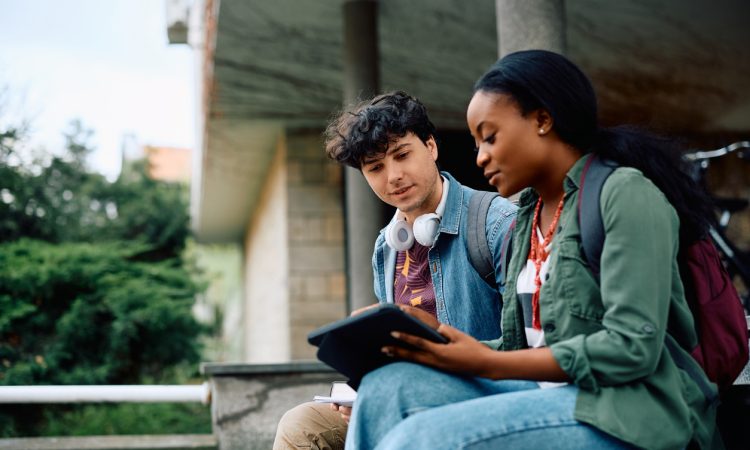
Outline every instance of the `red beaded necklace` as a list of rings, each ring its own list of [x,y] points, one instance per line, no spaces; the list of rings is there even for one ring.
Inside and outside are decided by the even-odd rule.
[[[544,237],[544,241],[540,244],[537,231],[542,202],[541,196],[536,204],[532,225],[532,229],[530,241],[530,246],[529,259],[533,262],[536,269],[535,281],[536,289],[532,297],[532,325],[534,329],[541,330],[541,324],[539,306],[539,301],[541,286],[542,285],[540,275],[542,263],[547,259],[548,255],[546,249],[550,244],[555,232],[562,210],[564,197],[560,199],[553,219]]]

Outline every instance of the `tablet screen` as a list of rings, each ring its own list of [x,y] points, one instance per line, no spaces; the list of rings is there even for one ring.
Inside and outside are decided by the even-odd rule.
[[[394,331],[404,332],[440,343],[446,343],[447,339],[423,322],[409,315],[393,304],[383,304],[376,307],[319,328],[308,335],[309,343],[319,347],[317,354],[318,358],[350,379],[349,384],[356,387],[363,376],[370,371],[397,360],[382,353],[382,346],[396,346],[409,347],[405,343],[392,337],[390,333]]]

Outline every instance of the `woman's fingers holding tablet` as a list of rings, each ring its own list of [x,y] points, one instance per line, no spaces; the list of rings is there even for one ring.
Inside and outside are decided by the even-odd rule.
[[[393,332],[393,337],[411,346],[411,348],[396,346],[386,346],[381,349],[386,355],[416,362],[449,371],[482,376],[485,365],[485,359],[495,352],[490,348],[464,333],[454,328],[444,324],[440,324],[437,331],[450,341],[445,344],[437,343],[405,333]]]

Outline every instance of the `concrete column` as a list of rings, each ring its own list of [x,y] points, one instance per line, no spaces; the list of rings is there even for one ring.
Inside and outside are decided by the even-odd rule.
[[[496,7],[498,38],[498,52],[500,57],[519,50],[540,49],[549,50],[565,54],[566,48],[565,0],[496,0]]]
[[[367,184],[359,170],[346,167],[345,172],[345,209],[347,294],[349,309],[355,309],[376,302],[373,289],[373,279],[371,261],[373,246],[379,230],[383,224],[382,202],[377,198]],[[349,105],[372,96],[379,91],[379,62],[377,20],[377,0],[345,0],[342,5],[344,36],[344,104]]]
[[[378,93],[379,87],[379,58],[377,25],[378,5],[377,0],[345,0],[342,6],[343,10],[344,48],[344,104],[350,104],[362,99],[366,99]]]

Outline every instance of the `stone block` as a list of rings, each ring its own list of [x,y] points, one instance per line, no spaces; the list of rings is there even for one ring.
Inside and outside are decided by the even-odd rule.
[[[242,364],[238,365],[226,364],[204,364],[202,371],[211,378],[212,398],[212,418],[214,433],[219,443],[219,450],[267,450],[271,448],[278,422],[282,415],[289,409],[303,402],[310,401],[313,396],[328,393],[331,381],[344,379],[340,375],[318,361],[260,365]]]
[[[290,304],[290,323],[292,327],[301,324],[319,326],[329,322],[343,318],[345,315],[345,306],[343,301],[331,301],[326,298],[323,300],[310,300],[302,302],[295,302]]]
[[[302,168],[300,162],[291,158],[287,163],[287,181],[289,185],[298,185],[302,184]]]
[[[325,184],[330,187],[334,188],[343,195],[343,167],[337,163],[332,161],[325,161],[323,167],[325,174]]]
[[[345,235],[343,215],[338,214],[327,213],[324,219],[323,232],[323,238],[326,242],[335,243],[342,243],[343,245]]]
[[[328,187],[320,186],[294,186],[290,185],[288,189],[289,211],[296,213],[304,212],[309,213],[332,212],[337,212],[341,214],[343,210],[341,196]]]
[[[325,235],[324,228],[324,219],[318,215],[309,214],[299,215],[290,214],[289,225],[289,238],[290,242],[302,242],[306,243],[322,241]]]
[[[327,277],[328,286],[327,287],[328,293],[333,297],[339,299],[345,299],[346,295],[346,278],[343,272],[336,272],[338,273],[329,274]]]
[[[290,298],[295,299],[300,298],[304,295],[305,289],[305,277],[302,275],[294,274],[290,274],[289,278],[289,292]]]
[[[307,245],[297,245],[291,246],[289,255],[290,269],[294,274],[303,271],[307,273],[335,272],[344,270],[344,251],[343,246],[335,245],[319,245],[315,244]]]
[[[305,278],[305,298],[327,297],[327,278],[325,274],[314,274],[303,277]]]

